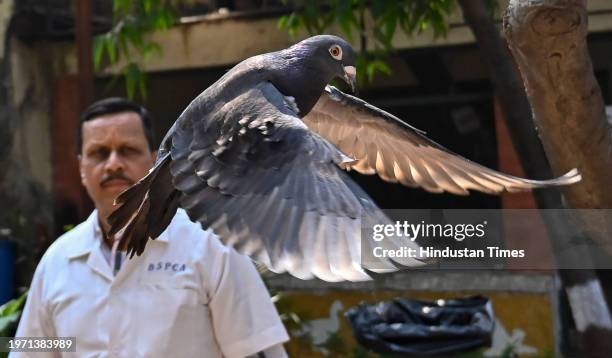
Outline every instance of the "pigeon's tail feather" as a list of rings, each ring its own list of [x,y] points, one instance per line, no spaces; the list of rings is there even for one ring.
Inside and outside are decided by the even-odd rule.
[[[115,200],[115,204],[120,206],[112,212],[107,219],[110,225],[110,229],[108,235],[112,236],[124,228],[131,222],[135,212],[139,212],[142,211],[142,204],[148,192],[153,176],[151,172],[138,182],[120,194]]]
[[[121,205],[107,218],[111,227],[108,235],[114,235],[123,230],[121,237],[121,249],[127,249],[129,256],[140,255],[144,250],[149,237],[153,239],[160,235],[170,223],[175,214],[179,204],[180,193],[173,186],[169,165],[171,161],[170,156],[166,154],[144,178],[124,192],[116,200],[116,204]]]

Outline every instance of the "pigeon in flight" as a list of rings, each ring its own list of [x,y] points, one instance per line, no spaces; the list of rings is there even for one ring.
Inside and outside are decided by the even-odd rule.
[[[371,240],[361,240],[361,228],[370,225],[391,223],[371,199],[344,171],[352,169],[364,174],[376,174],[384,180],[437,193],[446,192],[465,196],[472,190],[493,194],[576,183],[582,178],[575,169],[556,179],[542,181],[525,179],[497,172],[455,154],[427,138],[424,133],[386,112],[328,85],[335,77],[343,78],[354,90],[356,53],[346,41],[336,36],[322,35],[309,38],[281,51],[254,56],[238,64],[191,102],[171,128],[161,143],[156,164],[149,174],[119,196],[116,201],[119,206],[109,218],[111,236],[120,231],[121,247],[133,255],[142,253],[148,240],[158,237],[169,224],[179,207],[184,208],[191,219],[206,228],[212,228],[222,241],[268,266],[273,272],[286,272],[303,279],[315,277],[328,281],[363,280],[369,277],[363,268],[375,271],[395,270],[397,266],[415,266],[423,263],[417,258],[397,258],[381,260],[374,265],[361,264],[361,251],[370,249]],[[407,247],[406,241],[385,240],[388,248]]]

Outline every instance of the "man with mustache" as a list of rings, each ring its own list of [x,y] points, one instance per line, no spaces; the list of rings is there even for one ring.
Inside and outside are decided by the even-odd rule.
[[[81,181],[97,208],[86,221],[62,236],[48,249],[37,268],[16,337],[76,337],[76,356],[159,357],[173,356],[178,357],[287,357],[281,344],[289,338],[268,293],[252,263],[248,258],[223,245],[211,231],[203,231],[199,225],[190,221],[184,211],[179,210],[168,228],[139,256],[129,259],[117,249],[116,240],[104,234],[110,230],[106,218],[112,212],[115,197],[146,174],[154,163],[156,155],[150,115],[141,105],[119,98],[110,98],[95,103],[83,112],[78,138]],[[29,353],[11,353],[16,357]],[[48,356],[59,356],[48,351]],[[45,355],[37,352],[36,357]]]

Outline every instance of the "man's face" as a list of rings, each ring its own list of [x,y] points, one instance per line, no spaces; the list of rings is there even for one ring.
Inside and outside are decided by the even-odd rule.
[[[113,201],[119,194],[147,174],[154,163],[155,155],[149,148],[141,118],[135,112],[122,112],[99,116],[84,123],[82,127],[82,146],[79,161],[82,185],[84,185],[98,210],[101,218],[107,217],[113,210]]]

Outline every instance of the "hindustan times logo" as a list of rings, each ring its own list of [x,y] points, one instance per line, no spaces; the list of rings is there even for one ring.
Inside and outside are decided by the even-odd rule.
[[[423,221],[417,224],[410,223],[406,221],[402,222],[398,221],[394,224],[375,224],[373,227],[373,232],[372,236],[373,240],[378,242],[383,240],[388,237],[393,237],[406,238],[414,242],[416,240],[420,238],[451,238],[457,241],[462,241],[467,238],[484,238],[487,221],[477,224],[427,224]]]
[[[429,247],[401,247],[397,249],[385,249],[381,247],[375,247],[372,251],[374,257],[379,258],[414,258],[421,259],[425,258],[429,259],[436,258],[483,258],[487,257],[494,258],[524,258],[526,254],[524,249],[505,249],[495,246],[487,246],[486,249],[469,249],[467,248],[455,249],[448,247],[441,249],[437,249]]]

